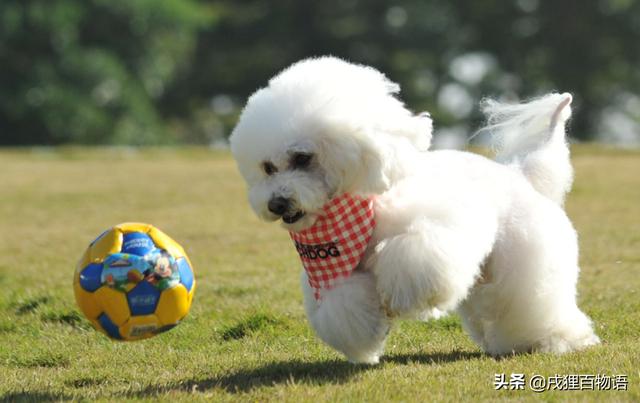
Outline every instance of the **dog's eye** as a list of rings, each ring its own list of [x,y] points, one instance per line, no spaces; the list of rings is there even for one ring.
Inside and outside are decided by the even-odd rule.
[[[273,163],[267,161],[262,164],[262,167],[265,173],[270,176],[278,171],[277,170],[277,169]]]
[[[309,166],[313,157],[313,155],[308,153],[295,153],[291,159],[291,166],[298,169],[305,168]]]

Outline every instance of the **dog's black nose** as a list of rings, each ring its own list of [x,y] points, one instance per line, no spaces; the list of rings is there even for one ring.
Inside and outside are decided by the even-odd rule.
[[[273,213],[277,215],[281,216],[286,213],[289,207],[290,203],[289,199],[282,197],[274,197],[269,200],[268,205],[268,210]]]

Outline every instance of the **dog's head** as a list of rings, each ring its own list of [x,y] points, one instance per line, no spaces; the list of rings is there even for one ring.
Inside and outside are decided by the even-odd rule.
[[[351,64],[333,57],[304,60],[293,65],[270,80],[268,86],[257,91],[250,97],[230,138],[231,148],[241,173],[249,186],[249,200],[256,214],[264,220],[273,221],[281,219],[286,230],[299,231],[312,225],[325,204],[333,197],[345,193],[368,195],[381,193],[402,176],[407,157],[418,149],[428,149],[431,137],[431,121],[428,114],[414,115],[393,95],[399,93],[399,87],[374,68]]]

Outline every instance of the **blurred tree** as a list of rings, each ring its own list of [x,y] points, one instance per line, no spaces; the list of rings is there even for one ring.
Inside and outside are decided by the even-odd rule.
[[[480,2],[456,0],[327,0],[321,1],[303,0],[3,0],[0,4],[0,144],[55,144],[64,142],[152,144],[166,142],[213,143],[229,133],[247,96],[292,62],[315,55],[331,54],[378,68],[403,86],[402,97],[413,110],[430,110],[441,134],[466,135],[480,124],[477,103],[483,95],[510,99],[527,98],[551,90],[570,91],[576,96],[572,136],[582,139],[609,137],[617,140],[640,142],[640,0],[614,0],[545,2],[540,0],[487,0]]]
[[[626,118],[627,140],[640,141],[640,69],[636,68],[640,63],[640,1],[617,0],[545,2],[538,0],[488,0],[481,2],[438,0],[409,0],[390,2],[382,0],[326,0],[319,2],[308,0],[221,0],[215,2],[221,17],[215,26],[200,33],[195,61],[180,79],[173,82],[163,103],[163,112],[168,115],[185,116],[197,105],[203,106],[229,132],[241,105],[249,94],[262,85],[274,74],[296,60],[315,55],[332,54],[379,68],[403,86],[402,97],[413,109],[431,111],[438,127],[467,134],[481,123],[477,103],[484,95],[514,100],[536,96],[548,91],[569,91],[574,93],[574,118],[571,134],[578,139],[593,139],[604,134],[602,125],[611,109],[626,111],[620,119]],[[230,116],[212,111],[209,104],[213,96],[222,96],[234,103],[234,112]]]
[[[163,95],[166,85],[185,63],[194,47],[197,30],[212,19],[209,9],[192,0],[3,0],[0,4],[0,144],[57,144],[61,143],[152,144],[170,141],[156,106],[157,100]]]

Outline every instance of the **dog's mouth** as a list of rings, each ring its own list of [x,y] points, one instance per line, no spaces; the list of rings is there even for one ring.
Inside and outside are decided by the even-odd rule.
[[[297,211],[292,214],[288,213],[287,213],[282,216],[282,220],[287,224],[292,224],[296,222],[305,216],[305,212],[301,211]]]

